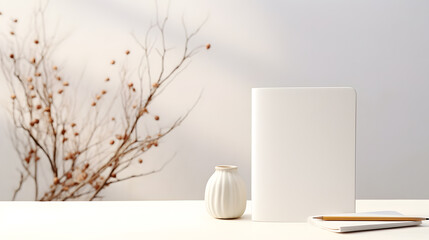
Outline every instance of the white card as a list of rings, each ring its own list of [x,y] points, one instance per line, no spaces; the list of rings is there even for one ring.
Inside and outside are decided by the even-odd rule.
[[[272,221],[305,222],[308,216],[326,214],[355,212],[355,136],[356,114],[356,93],[353,88],[343,87],[336,88],[252,88],[252,218],[256,221]]]

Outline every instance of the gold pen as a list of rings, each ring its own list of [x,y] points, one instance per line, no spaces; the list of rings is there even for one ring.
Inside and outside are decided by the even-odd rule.
[[[419,217],[399,216],[318,216],[313,218],[318,219],[320,219],[326,221],[420,221],[429,220],[429,218],[423,217]]]

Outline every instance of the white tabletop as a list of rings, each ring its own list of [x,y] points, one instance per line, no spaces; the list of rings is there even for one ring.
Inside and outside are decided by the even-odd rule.
[[[43,202],[0,202],[0,239],[53,239],[60,240],[71,239],[75,240],[80,239],[126,240],[141,239],[280,239],[400,239],[429,239],[429,223],[424,223],[420,226],[414,227],[340,234],[326,231],[305,223],[285,223],[251,222],[251,202],[248,202],[248,207],[242,218],[234,220],[222,220],[214,219],[207,214],[203,201],[136,201],[132,202],[55,202],[51,203]],[[357,200],[357,212],[391,210],[398,211],[404,214],[429,216],[429,200]]]

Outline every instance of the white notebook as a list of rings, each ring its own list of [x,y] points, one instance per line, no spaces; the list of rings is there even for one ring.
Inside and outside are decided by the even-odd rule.
[[[355,212],[355,139],[356,93],[354,89],[349,87],[302,87],[298,88],[252,88],[252,220],[259,221],[305,222],[308,216],[337,213]]]
[[[421,224],[421,221],[324,221],[320,219],[314,219],[318,216],[308,217],[308,222],[314,225],[322,228],[329,231],[336,232],[349,232],[370,230],[390,228],[404,227],[409,226],[416,226]],[[377,212],[358,213],[346,214],[342,214],[338,216],[404,216],[398,212],[392,211],[379,211]],[[338,215],[332,215],[337,216]]]

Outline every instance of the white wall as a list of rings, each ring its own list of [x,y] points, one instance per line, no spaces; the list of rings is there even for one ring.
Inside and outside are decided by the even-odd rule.
[[[164,199],[202,199],[206,181],[219,164],[236,164],[250,189],[250,88],[255,87],[294,86],[353,86],[358,92],[357,168],[357,198],[429,198],[428,176],[429,172],[429,97],[427,93],[429,84],[429,2],[422,0],[359,0],[349,1],[335,0],[255,1],[235,0],[181,0],[171,2],[171,29],[174,44],[180,40],[180,18],[183,12],[192,27],[209,15],[209,20],[198,38],[202,43],[211,42],[213,49],[196,57],[177,83],[165,94],[169,96],[158,102],[156,107],[166,112],[166,122],[186,110],[203,89],[203,98],[185,123],[164,141],[158,154],[154,154],[145,166],[149,171],[177,152],[175,160],[160,173],[114,186],[104,192],[105,200]],[[61,19],[63,33],[71,32],[71,36],[58,55],[65,57],[69,73],[81,72],[85,66],[85,81],[101,78],[106,70],[100,62],[110,59],[131,45],[130,31],[141,32],[145,30],[154,9],[152,1],[115,0],[58,0],[51,1],[52,19]],[[0,139],[0,199],[9,199],[18,179],[8,138],[4,130]],[[16,14],[31,11],[32,0],[0,1],[1,11]],[[1,88],[2,100],[7,101],[8,94]],[[5,126],[6,114],[0,123]]]

